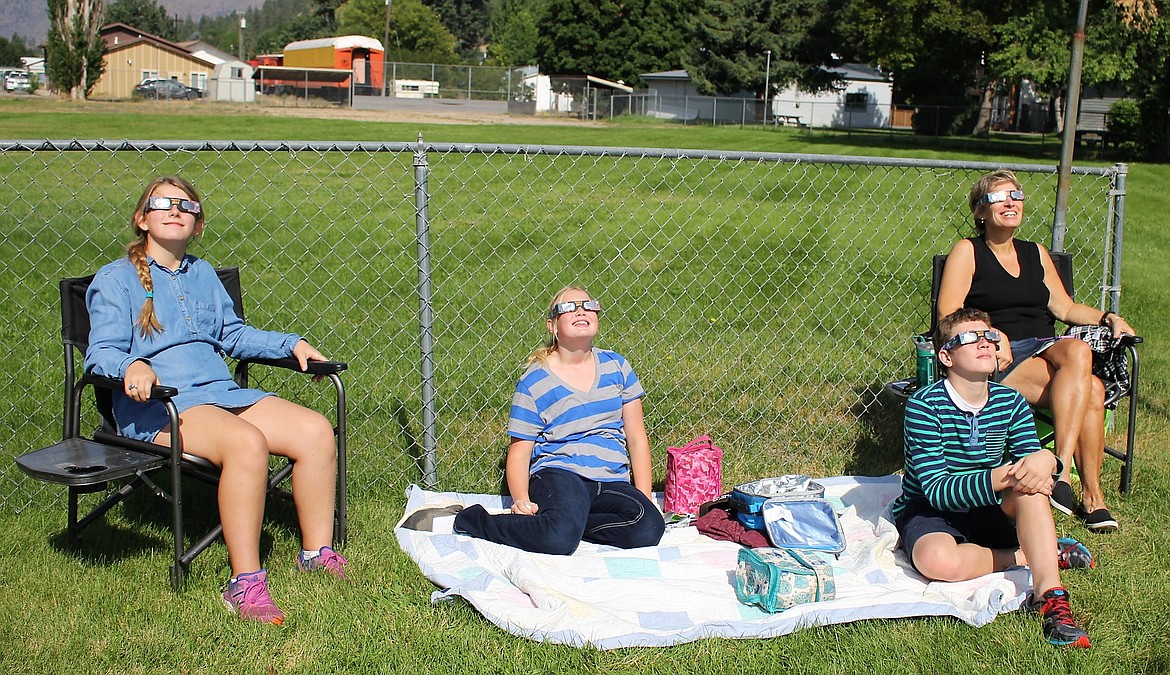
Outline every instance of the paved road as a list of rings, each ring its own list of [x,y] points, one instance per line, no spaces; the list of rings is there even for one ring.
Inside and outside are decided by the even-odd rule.
[[[456,111],[462,114],[477,115],[496,115],[507,114],[507,101],[497,101],[431,98],[419,99],[410,99],[390,97],[362,96],[354,96],[353,106],[354,110],[377,110],[425,113],[448,113]]]

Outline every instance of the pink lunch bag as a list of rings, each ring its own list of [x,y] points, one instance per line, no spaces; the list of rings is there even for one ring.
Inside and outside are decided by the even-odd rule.
[[[683,447],[668,447],[667,468],[664,495],[664,511],[668,513],[697,514],[702,503],[718,498],[722,493],[722,478],[721,463],[723,451],[713,443],[709,436],[704,435],[696,438]]]

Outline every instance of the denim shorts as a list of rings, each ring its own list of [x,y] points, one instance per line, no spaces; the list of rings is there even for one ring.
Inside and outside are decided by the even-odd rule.
[[[1004,370],[1000,372],[999,381],[1001,381],[1018,366],[1034,355],[1043,348],[1051,343],[1055,342],[1056,338],[1026,338],[1018,340],[1010,340],[1013,362]]]

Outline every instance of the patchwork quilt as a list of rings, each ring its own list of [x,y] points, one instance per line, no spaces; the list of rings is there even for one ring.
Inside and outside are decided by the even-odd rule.
[[[1017,568],[961,583],[930,582],[915,572],[897,546],[898,537],[887,508],[900,491],[899,476],[870,477],[846,476],[820,479],[846,533],[847,548],[833,563],[837,589],[835,600],[799,605],[774,615],[738,601],[733,587],[739,544],[711,539],[691,527],[669,528],[659,546],[625,550],[583,542],[570,557],[532,553],[461,535],[420,532],[398,527],[394,531],[402,548],[438,588],[432,595],[432,603],[462,597],[490,621],[509,633],[533,640],[600,649],[673,645],[706,638],[765,638],[784,635],[805,627],[872,619],[924,616],[951,616],[978,627],[1023,605],[1031,582],[1027,568]],[[495,495],[430,492],[413,485],[408,489],[405,515],[425,506],[479,503],[492,512],[506,512],[511,499]]]

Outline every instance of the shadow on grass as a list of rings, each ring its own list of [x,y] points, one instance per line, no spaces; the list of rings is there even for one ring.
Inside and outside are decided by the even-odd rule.
[[[873,476],[890,474],[903,468],[903,403],[885,389],[885,383],[872,383],[858,388],[858,404],[854,405],[852,412],[858,421],[859,432],[854,446],[852,456],[846,464],[844,473],[848,475],[858,475]]]
[[[130,494],[122,503],[81,531],[79,546],[72,546],[66,528],[52,536],[48,543],[57,550],[72,555],[84,563],[95,565],[108,565],[120,560],[153,551],[173,551],[172,512],[169,501],[155,494],[146,486]],[[217,487],[186,476],[182,482],[184,544],[189,547],[219,525]],[[261,533],[260,548],[261,560],[267,558],[273,549],[275,536],[295,536],[299,531],[295,506],[290,500],[269,494],[265,508],[264,528]],[[103,495],[82,495],[79,504],[79,515],[83,517],[100,502]],[[171,482],[170,472],[164,469],[151,476],[152,481],[169,489]]]

